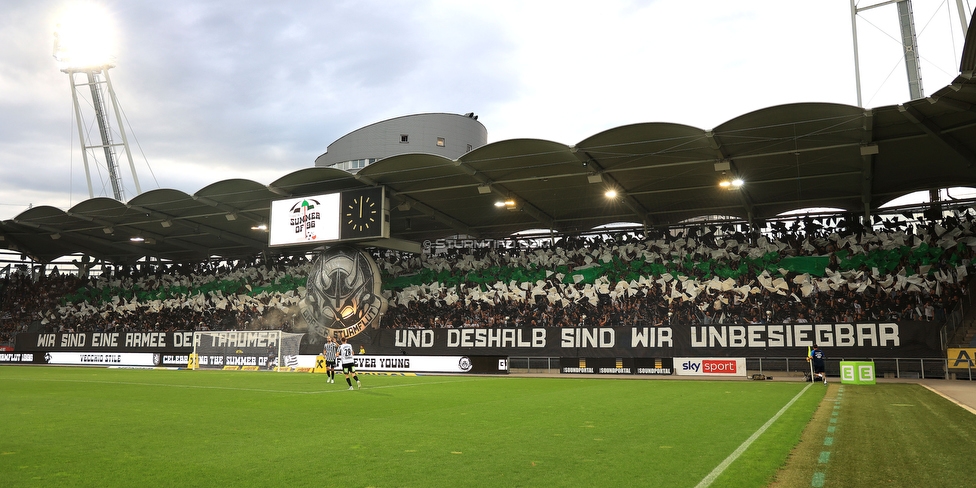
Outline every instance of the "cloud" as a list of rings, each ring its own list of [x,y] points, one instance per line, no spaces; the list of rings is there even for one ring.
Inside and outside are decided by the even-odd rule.
[[[489,131],[489,141],[533,137],[571,144],[615,126],[644,122],[675,122],[708,129],[739,115],[776,104],[811,101],[856,104],[848,3],[843,2],[752,0],[747,2],[658,0],[654,1],[444,1],[185,0],[180,2],[140,2],[103,0],[118,26],[117,67],[109,71],[126,120],[130,143],[144,191],[159,185],[191,193],[219,179],[237,177],[267,183],[288,172],[307,167],[337,138],[362,126],[393,117],[423,112],[477,113]],[[66,201],[87,194],[67,80],[51,57],[53,26],[63,0],[6,0],[0,10],[0,219],[11,217],[24,204],[52,196],[45,203]],[[889,53],[885,31],[894,16],[887,7],[871,10],[870,23],[861,22],[863,85],[868,106],[906,101],[899,46]],[[957,72],[959,54],[936,46],[963,46],[954,18],[939,17],[940,1],[914,1],[927,92],[943,87]]]

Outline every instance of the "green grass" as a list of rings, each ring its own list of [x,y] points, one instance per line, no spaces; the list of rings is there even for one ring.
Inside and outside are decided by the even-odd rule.
[[[0,368],[0,484],[6,487],[35,486],[382,486],[695,486],[807,385],[794,382],[635,380],[601,378],[419,377],[363,376],[364,390],[346,392],[344,382],[327,384],[323,375],[254,372],[126,370],[10,366]],[[776,478],[778,486],[816,486],[818,478],[828,487],[895,486],[966,486],[976,475],[976,416],[917,385],[812,386],[713,482],[713,486],[760,487]],[[817,462],[829,450],[829,462]]]
[[[346,392],[344,381],[328,385],[323,375],[253,372],[124,370],[41,367],[0,367],[0,435],[0,471],[4,486],[344,486],[694,486],[806,386],[792,382],[651,381],[608,379],[427,376],[419,377],[363,376],[364,389]],[[809,390],[714,482],[714,486],[763,486],[783,463],[824,394],[822,389]]]
[[[833,437],[832,446],[820,448],[831,451],[829,461],[823,468],[825,486],[837,487],[890,486],[923,487],[948,487],[972,485],[976,480],[976,416],[916,384],[887,384],[882,387],[844,386],[831,404],[838,406],[834,432],[822,434]]]

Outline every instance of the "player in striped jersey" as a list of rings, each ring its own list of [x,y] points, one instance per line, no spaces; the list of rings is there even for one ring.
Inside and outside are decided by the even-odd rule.
[[[335,366],[337,358],[338,345],[335,341],[332,335],[328,335],[325,343],[323,347],[323,354],[325,357],[326,362],[328,379],[327,380],[328,383],[335,383]]]

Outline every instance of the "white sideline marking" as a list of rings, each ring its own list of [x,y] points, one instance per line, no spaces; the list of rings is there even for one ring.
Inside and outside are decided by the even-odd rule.
[[[795,396],[771,418],[745,441],[721,463],[708,474],[695,488],[704,488],[710,486],[724,471],[733,462],[788,409],[793,404],[814,384],[809,384]]]
[[[927,385],[919,383],[919,385],[936,394],[940,396],[965,409],[971,413],[976,414],[976,409],[957,400]]]
[[[46,379],[7,378],[1,378],[6,380],[41,381],[75,383],[86,383],[143,386],[162,387],[169,387],[191,389],[205,389],[239,391],[246,391],[270,393],[301,394],[323,394],[345,392],[347,388],[312,391],[277,390],[273,389],[245,388],[216,386],[197,385],[133,382],[86,380]],[[474,380],[462,380],[458,381],[445,381],[418,383],[366,387],[361,389],[380,389],[406,387],[450,383],[466,382]]]

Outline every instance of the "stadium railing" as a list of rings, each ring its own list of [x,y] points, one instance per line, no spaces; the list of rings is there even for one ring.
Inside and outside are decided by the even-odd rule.
[[[954,337],[958,329],[964,325],[967,319],[972,319],[976,316],[972,307],[973,293],[976,292],[976,280],[970,280],[967,286],[967,293],[960,298],[959,302],[956,306],[947,316],[946,323],[941,332],[942,344],[943,349],[948,346],[952,346],[949,343]]]
[[[948,358],[873,358],[851,357],[831,357],[826,361],[825,368],[828,376],[840,376],[840,361],[873,361],[875,365],[875,376],[879,378],[952,379],[956,378],[973,380],[974,376],[973,368],[950,368]],[[770,357],[766,358],[746,358],[747,370],[754,370],[761,373],[772,372],[782,372],[787,374],[804,373],[809,373],[809,363],[803,358],[786,358]]]
[[[948,358],[862,358],[830,357],[826,363],[827,376],[840,377],[840,361],[871,361],[875,363],[876,377],[881,378],[951,379],[967,379],[972,382],[976,376],[972,367],[962,368],[950,368]],[[761,374],[784,374],[788,376],[801,376],[805,373],[809,373],[809,364],[805,358],[793,357],[769,357],[765,358],[746,358],[747,371],[755,371]],[[540,357],[509,357],[509,370],[518,373],[560,373],[560,358]]]

